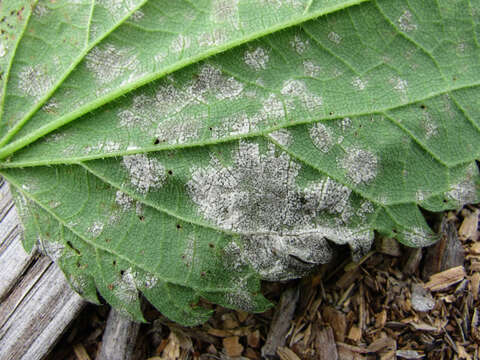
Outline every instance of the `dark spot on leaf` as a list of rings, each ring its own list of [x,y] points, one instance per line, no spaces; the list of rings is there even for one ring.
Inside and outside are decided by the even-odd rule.
[[[158,145],[160,142],[161,141],[157,138],[155,139],[153,144],[156,145]]]
[[[125,272],[124,270],[121,270],[120,273],[121,276],[123,276]]]
[[[144,221],[145,219],[146,218],[142,215],[139,215],[138,217],[140,221]]]
[[[74,247],[72,243],[69,241],[67,241],[67,246],[69,247],[79,255],[81,254],[81,253],[78,249]]]
[[[206,273],[205,272],[201,272],[201,276],[204,277],[205,277]]]
[[[183,227],[179,224],[177,224],[176,227],[177,229],[181,229]]]
[[[328,114],[331,116],[335,115],[334,114],[334,112],[332,111]]]
[[[115,267],[117,263],[116,264],[116,260],[115,259],[112,263]]]
[[[171,175],[173,174],[173,171],[172,170],[168,170],[168,174]]]
[[[426,107],[423,103],[422,105],[420,105],[421,110],[422,109],[426,109]]]
[[[212,248],[216,247],[215,246],[213,243],[209,243],[209,247]]]

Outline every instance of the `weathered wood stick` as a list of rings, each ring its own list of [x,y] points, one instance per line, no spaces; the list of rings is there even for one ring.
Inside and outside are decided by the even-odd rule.
[[[109,314],[105,331],[102,340],[102,344],[100,352],[96,360],[130,360],[133,358],[136,342],[140,327],[140,324],[132,321],[119,314],[116,310],[112,309]]]

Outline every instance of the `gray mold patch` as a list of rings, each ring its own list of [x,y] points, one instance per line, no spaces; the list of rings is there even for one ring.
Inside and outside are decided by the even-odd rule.
[[[237,266],[248,264],[258,271],[263,278],[270,280],[291,279],[302,275],[315,264],[328,262],[333,254],[326,239],[342,244],[348,243],[355,251],[362,252],[369,249],[373,238],[372,232],[357,225],[353,228],[326,220],[326,214],[339,214],[348,221],[352,215],[350,200],[351,190],[327,177],[302,189],[295,183],[302,167],[284,152],[278,153],[272,144],[263,154],[258,143],[240,142],[237,149],[232,153],[233,163],[229,166],[223,165],[213,154],[209,165],[205,167],[196,167],[192,169],[192,178],[187,184],[187,190],[202,216],[222,229],[238,233],[242,239],[239,254],[235,254],[235,246],[226,247],[234,253],[227,258],[237,259]]]
[[[135,155],[123,156],[123,164],[129,174],[132,185],[141,193],[145,194],[152,189],[157,189],[161,188],[166,178],[166,172],[164,167],[158,160],[149,158],[143,154],[139,154]]]

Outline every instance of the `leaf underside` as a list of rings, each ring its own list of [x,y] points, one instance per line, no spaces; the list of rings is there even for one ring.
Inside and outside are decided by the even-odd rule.
[[[191,326],[207,321],[211,311],[201,306],[203,300],[246,311],[263,311],[271,305],[260,294],[260,280],[285,280],[299,277],[335,256],[335,244],[350,246],[354,259],[369,251],[375,232],[395,238],[409,246],[427,246],[437,239],[419,210],[441,211],[480,201],[478,161],[480,157],[480,0],[397,1],[311,0],[57,0],[13,0],[0,2],[0,173],[9,181],[24,227],[24,247],[29,250],[36,246],[58,264],[75,290],[94,303],[99,295],[116,308],[142,322],[140,293],[170,319]]]

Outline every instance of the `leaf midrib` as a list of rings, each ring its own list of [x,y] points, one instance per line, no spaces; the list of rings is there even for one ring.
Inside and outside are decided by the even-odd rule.
[[[117,88],[106,96],[95,100],[78,108],[72,112],[64,115],[46,125],[41,127],[27,135],[4,146],[21,128],[34,114],[40,108],[41,104],[37,106],[22,120],[11,129],[0,142],[3,147],[0,151],[0,160],[8,156],[45,135],[89,112],[90,112],[140,87],[176,71],[205,59],[232,49],[244,44],[266,36],[281,30],[289,28],[330,13],[332,13],[370,0],[349,0],[339,5],[335,5],[307,14],[303,14],[297,17],[293,20],[283,22],[262,30],[248,34],[248,36],[228,42],[217,47],[211,48],[204,52],[175,63],[157,72],[150,73],[126,86]],[[51,92],[42,99],[41,105],[54,93]],[[78,61],[75,65],[76,66],[82,61]]]
[[[424,143],[396,121],[392,120],[388,112],[403,108],[410,105],[426,101],[442,95],[450,94],[455,91],[473,88],[480,86],[480,81],[466,85],[462,85],[431,93],[427,96],[415,100],[411,102],[376,110],[357,113],[347,113],[340,116],[298,121],[294,123],[271,127],[266,130],[260,131],[253,131],[246,134],[232,136],[201,142],[193,142],[185,144],[174,144],[162,146],[152,146],[140,147],[136,149],[113,152],[106,154],[96,154],[77,157],[41,160],[19,161],[10,162],[6,161],[0,162],[0,168],[14,168],[57,165],[72,165],[87,161],[94,160],[153,152],[174,150],[213,145],[261,136],[266,136],[270,133],[282,129],[287,129],[291,127],[312,124],[322,121],[334,121],[344,117],[356,117],[374,115],[387,116],[389,120],[403,131],[409,136],[430,155],[443,166],[452,167],[464,164],[473,161],[470,159],[458,162],[450,162],[440,159],[437,155],[430,151]],[[0,150],[0,160],[2,160],[18,149],[9,152],[10,147],[16,144],[14,142]],[[480,132],[480,130],[468,116],[466,116],[471,124]],[[9,153],[4,155],[7,150]]]

